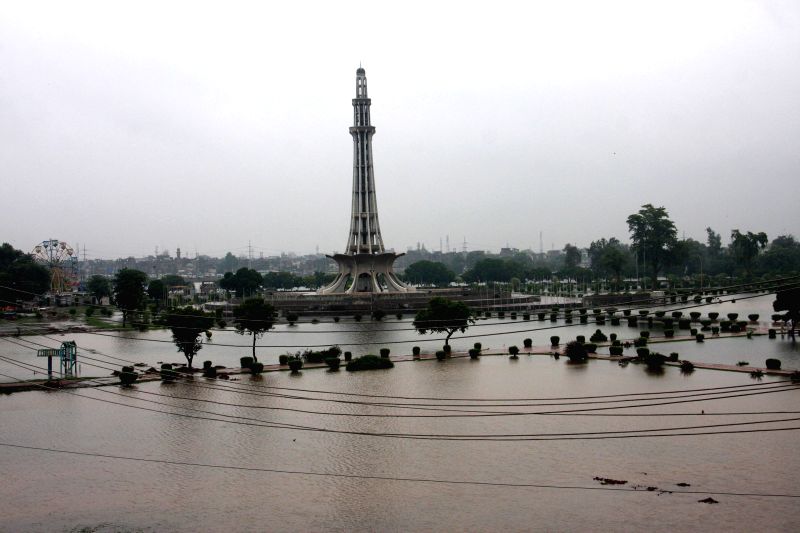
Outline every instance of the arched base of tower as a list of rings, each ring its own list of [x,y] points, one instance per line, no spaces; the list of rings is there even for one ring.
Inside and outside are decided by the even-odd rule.
[[[415,292],[414,288],[407,285],[398,279],[393,270],[393,262],[403,254],[386,252],[378,254],[337,254],[333,256],[326,256],[338,262],[339,273],[332,283],[318,290],[318,294],[342,294],[396,292],[402,293]]]

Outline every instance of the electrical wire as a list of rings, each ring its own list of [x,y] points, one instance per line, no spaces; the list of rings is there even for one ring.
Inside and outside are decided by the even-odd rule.
[[[268,468],[263,467],[226,465],[137,457],[91,452],[32,446],[0,442],[0,446],[17,449],[53,453],[67,454],[88,457],[158,464],[250,472],[353,479],[383,481],[418,483],[479,486],[483,487],[526,488],[561,490],[580,490],[648,493],[649,491],[632,488],[623,488],[603,486],[591,486],[498,482],[428,478],[352,474]],[[659,493],[702,495],[712,495],[779,498],[800,498],[800,494],[780,493],[759,493],[724,491],[674,490],[664,490]]]

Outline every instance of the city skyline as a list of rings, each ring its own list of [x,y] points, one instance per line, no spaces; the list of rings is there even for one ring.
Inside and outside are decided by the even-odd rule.
[[[582,247],[599,238],[615,236],[627,243],[626,217],[645,203],[666,206],[680,233],[703,242],[707,225],[726,238],[732,229],[766,232],[771,237],[793,233],[791,187],[800,167],[796,143],[800,129],[800,115],[795,96],[800,90],[800,9],[791,2],[766,4],[729,2],[650,4],[615,2],[597,6],[587,2],[571,6],[499,4],[494,10],[451,4],[424,7],[413,3],[399,13],[377,7],[365,35],[347,35],[348,8],[318,4],[311,18],[295,6],[245,7],[219,12],[199,4],[188,10],[177,4],[155,14],[155,3],[130,8],[94,3],[8,6],[0,16],[0,59],[5,67],[0,145],[4,190],[0,206],[9,221],[3,239],[26,251],[45,239],[54,238],[87,247],[87,257],[149,256],[156,246],[213,256],[242,251],[250,240],[264,254],[341,251],[351,170],[349,138],[351,73],[360,61],[370,72],[371,87],[382,96],[372,111],[382,130],[376,144],[384,239],[400,252],[421,242],[433,250],[449,235],[451,248],[496,249],[507,245],[538,250],[541,230],[546,248],[572,243]],[[180,43],[172,37],[176,24],[184,29]]]

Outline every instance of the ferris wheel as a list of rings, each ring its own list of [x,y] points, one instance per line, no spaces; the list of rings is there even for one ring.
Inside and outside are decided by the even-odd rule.
[[[52,239],[43,241],[43,242],[35,246],[31,254],[35,261],[49,268],[51,275],[51,292],[56,293],[66,292],[73,285],[77,278],[77,257],[73,248],[65,242]]]

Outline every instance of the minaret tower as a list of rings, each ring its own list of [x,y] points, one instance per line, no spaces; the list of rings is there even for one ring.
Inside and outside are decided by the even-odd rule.
[[[337,262],[339,267],[339,273],[334,282],[318,291],[323,294],[367,292],[408,292],[414,290],[401,282],[393,272],[393,263],[400,254],[385,251],[379,224],[374,180],[372,138],[376,130],[371,124],[370,110],[371,100],[368,96],[366,75],[363,68],[359,67],[356,73],[356,96],[352,101],[354,112],[354,124],[349,129],[353,139],[353,182],[350,228],[345,253],[329,256]]]

